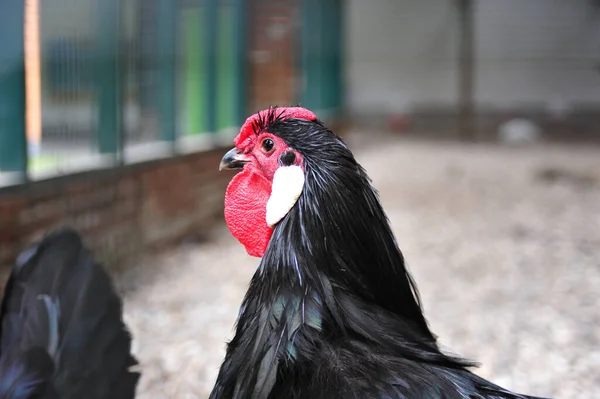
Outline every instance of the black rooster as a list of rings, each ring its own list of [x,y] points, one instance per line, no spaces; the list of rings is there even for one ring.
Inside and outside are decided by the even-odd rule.
[[[366,173],[343,142],[309,111],[302,108],[271,108],[248,118],[235,142],[236,148],[227,153],[221,163],[221,169],[243,169],[230,181],[225,200],[225,217],[232,234],[242,242],[250,255],[263,256],[240,309],[235,335],[229,346],[210,399],[268,398],[306,399],[368,398],[523,398],[529,397],[508,391],[479,377],[468,370],[473,363],[442,353],[423,316],[414,282],[408,272],[384,211]]]
[[[133,399],[140,374],[128,369],[138,363],[130,353],[131,337],[122,320],[122,304],[113,287],[110,278],[100,265],[94,262],[90,253],[83,245],[80,237],[75,231],[65,228],[53,232],[23,252],[18,259],[7,284],[1,308],[0,378],[0,399]]]

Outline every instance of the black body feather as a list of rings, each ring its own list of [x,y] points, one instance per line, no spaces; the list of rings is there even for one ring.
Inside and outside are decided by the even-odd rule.
[[[234,338],[229,344],[211,399],[250,399],[427,398],[500,398],[523,399],[529,397],[507,391],[475,375],[468,370],[473,363],[442,353],[423,316],[415,285],[407,269],[375,190],[365,172],[342,141],[320,122],[294,119],[283,120],[274,109],[269,116],[260,120],[255,131],[266,130],[283,138],[289,146],[302,154],[305,168],[305,187],[295,206],[275,228],[267,250],[251,282],[240,311]]]
[[[130,353],[131,337],[122,320],[122,303],[114,289],[109,276],[104,269],[93,261],[91,254],[83,245],[80,236],[73,230],[66,228],[51,233],[22,253],[17,260],[6,287],[1,309],[0,380],[0,399],[50,398],[63,399],[134,399],[139,373],[128,370],[138,362]]]

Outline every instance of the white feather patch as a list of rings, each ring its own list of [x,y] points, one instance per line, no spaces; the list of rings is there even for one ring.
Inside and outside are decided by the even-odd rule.
[[[276,224],[289,212],[296,202],[302,192],[304,183],[304,173],[300,166],[292,165],[290,166],[282,166],[278,168],[274,175],[272,185],[272,191],[266,207],[266,221],[269,227],[273,227]]]

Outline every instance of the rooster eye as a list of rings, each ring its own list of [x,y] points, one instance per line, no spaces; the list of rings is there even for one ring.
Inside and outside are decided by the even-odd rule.
[[[266,153],[267,153],[271,152],[275,144],[273,140],[269,138],[266,138],[266,139],[262,141],[262,150]]]

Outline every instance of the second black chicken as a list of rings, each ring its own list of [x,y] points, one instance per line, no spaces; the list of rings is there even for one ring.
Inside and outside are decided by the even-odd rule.
[[[122,319],[122,303],[106,271],[94,261],[89,250],[85,248],[78,233],[71,229],[66,228],[54,231],[21,253],[14,267],[5,290],[1,309],[0,372],[0,399],[133,399],[140,374],[132,369],[138,363],[130,353],[131,337]]]

